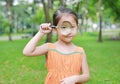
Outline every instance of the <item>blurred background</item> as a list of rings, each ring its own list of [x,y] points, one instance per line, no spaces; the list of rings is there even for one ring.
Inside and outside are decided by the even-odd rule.
[[[102,36],[114,39],[120,39],[120,0],[112,1],[114,0],[106,0],[108,1],[102,0],[60,0],[0,0],[0,40],[6,40],[6,39],[10,41],[14,39],[24,38],[28,38],[29,37],[34,36],[37,31],[38,26],[42,23],[45,22],[51,22],[52,24],[52,17],[53,13],[58,7],[63,6],[73,9],[78,15],[79,23],[79,31],[82,35],[83,32],[91,32],[95,31],[99,32],[98,39],[101,43],[102,39]],[[51,34],[49,34],[46,40],[47,41],[51,41]]]
[[[87,56],[90,73],[91,77],[89,82],[85,83],[86,84],[120,84],[120,29],[120,0],[0,0],[0,84],[44,84],[44,81],[47,74],[47,70],[45,64],[45,56],[41,56],[29,58],[29,57],[24,56],[22,52],[24,47],[27,43],[37,32],[40,24],[46,22],[51,22],[52,25],[52,16],[55,10],[56,11],[60,6],[64,6],[72,9],[77,13],[79,22],[78,34],[76,36],[73,42],[77,45],[83,47],[85,50]],[[41,40],[38,45],[47,42],[55,42],[57,38],[55,34],[52,32],[43,37],[43,38],[42,42]]]

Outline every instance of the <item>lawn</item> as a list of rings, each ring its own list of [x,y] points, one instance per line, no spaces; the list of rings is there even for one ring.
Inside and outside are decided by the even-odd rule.
[[[16,40],[11,42],[5,41],[0,41],[0,84],[44,84],[44,82],[47,72],[45,65],[45,58],[44,56],[32,57],[25,57],[22,53],[22,51],[25,45],[29,40],[30,39],[24,39],[22,40]],[[75,37],[74,42],[76,45],[84,47],[84,48],[86,52],[89,66],[91,77],[90,81],[87,83],[85,84],[119,84],[120,82],[120,45],[120,41],[115,41],[105,40],[101,43],[98,43],[96,34],[92,33],[88,33],[81,36],[78,34],[76,38]],[[44,42],[44,40],[40,43],[40,44]]]

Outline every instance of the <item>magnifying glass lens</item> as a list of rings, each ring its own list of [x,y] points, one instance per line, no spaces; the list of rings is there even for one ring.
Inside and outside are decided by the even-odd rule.
[[[66,35],[71,32],[74,28],[74,26],[72,26],[72,24],[68,21],[64,21],[60,27],[58,28],[60,29],[62,34]]]

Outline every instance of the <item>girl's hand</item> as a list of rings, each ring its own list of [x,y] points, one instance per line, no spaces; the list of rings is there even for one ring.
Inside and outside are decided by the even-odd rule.
[[[45,34],[47,34],[51,32],[52,28],[50,27],[50,23],[44,23],[42,24],[41,24],[39,29],[40,31],[41,32]]]
[[[76,76],[70,76],[72,77],[63,78],[65,79],[61,80],[61,84],[75,84],[76,83],[75,79],[76,81]]]

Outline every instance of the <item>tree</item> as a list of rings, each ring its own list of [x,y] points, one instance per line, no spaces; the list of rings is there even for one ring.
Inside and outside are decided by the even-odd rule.
[[[13,0],[6,0],[8,13],[9,26],[9,32],[8,33],[9,41],[12,41],[11,33],[12,31],[12,10],[11,9],[13,5]]]
[[[46,6],[45,0],[42,0],[44,10],[46,22],[50,22],[50,19],[49,12],[48,3]],[[52,40],[52,32],[48,33],[50,34],[47,34],[46,42],[51,42]]]
[[[88,0],[83,0],[85,1],[79,1],[74,3],[75,8],[74,8],[77,14],[78,14],[78,18],[81,19],[81,23],[79,23],[80,25],[80,32],[82,32],[82,30],[86,30],[87,29],[83,26],[87,25],[85,23],[86,20],[87,22],[88,16],[87,18],[88,8]]]
[[[117,1],[111,0],[110,0],[107,2],[103,0],[103,3],[105,4],[103,4],[106,9],[110,9],[109,10],[108,12],[110,13],[108,13],[109,17],[109,18],[113,18],[116,23],[116,21],[120,22],[120,10],[119,12],[120,8],[120,0],[115,0]]]
[[[53,9],[53,3],[52,5],[53,0],[48,0],[48,7],[51,9]]]
[[[101,8],[102,0],[99,0],[98,5],[99,17],[99,31],[98,42],[102,42],[102,17]]]

